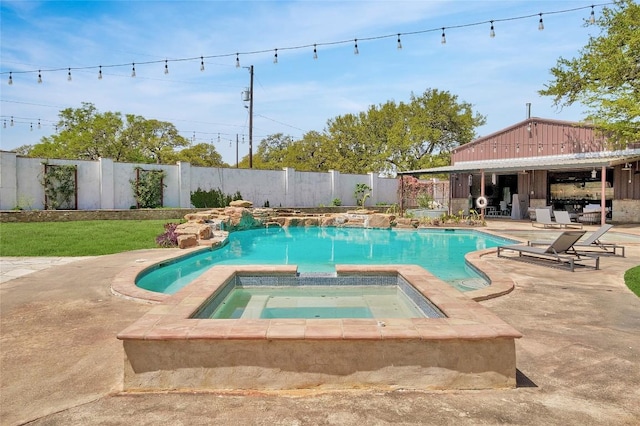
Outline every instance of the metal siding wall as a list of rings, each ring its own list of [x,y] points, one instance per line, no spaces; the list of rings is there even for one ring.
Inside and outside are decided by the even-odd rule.
[[[603,147],[603,140],[597,137],[591,128],[574,126],[569,124],[545,122],[532,119],[531,124],[526,122],[515,128],[486,139],[481,138],[474,142],[460,147],[452,153],[452,164],[459,162],[534,157],[601,151]],[[531,130],[527,130],[530,124]]]

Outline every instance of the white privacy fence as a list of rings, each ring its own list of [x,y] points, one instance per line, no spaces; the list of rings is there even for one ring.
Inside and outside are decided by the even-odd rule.
[[[101,159],[97,161],[65,160],[48,160],[18,156],[14,153],[0,151],[0,210],[23,209],[44,209],[45,194],[42,180],[45,163],[52,165],[77,165],[77,210],[113,209],[128,209],[136,204],[130,181],[135,180],[137,167],[147,170],[160,170],[165,171],[163,201],[165,207],[191,208],[191,192],[200,189],[204,191],[217,190],[232,195],[239,191],[244,199],[253,202],[254,206],[260,207],[268,203],[272,207],[314,207],[331,205],[334,199],[339,199],[343,205],[356,205],[354,194],[357,184],[365,184],[371,188],[371,196],[366,201],[365,206],[373,206],[379,203],[398,203],[398,179],[380,177],[372,173],[361,175],[344,174],[335,171],[323,172],[301,172],[288,168],[278,171],[247,169],[196,167],[187,162],[169,165],[118,163],[110,159]]]

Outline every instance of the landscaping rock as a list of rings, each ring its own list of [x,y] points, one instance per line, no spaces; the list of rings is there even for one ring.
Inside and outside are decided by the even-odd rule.
[[[370,216],[366,222],[367,227],[374,228],[381,228],[386,229],[391,227],[391,223],[395,218],[395,216],[384,214],[374,214]]]
[[[196,236],[197,239],[202,239],[202,240],[211,238],[211,227],[209,224],[193,222],[188,222],[183,224],[179,224],[176,228],[176,233],[178,236],[191,234]]]
[[[197,246],[198,244],[198,240],[195,234],[186,234],[184,235],[179,235],[177,239],[178,243],[178,247],[181,249],[184,249]]]
[[[230,204],[231,207],[238,207],[249,208],[253,207],[253,203],[249,201],[243,200],[234,200],[236,201],[232,201]]]

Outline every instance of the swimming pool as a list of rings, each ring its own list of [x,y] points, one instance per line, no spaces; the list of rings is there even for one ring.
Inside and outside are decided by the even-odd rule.
[[[318,227],[292,227],[288,228],[270,228],[250,230],[230,233],[227,244],[217,249],[201,251],[175,261],[165,262],[145,270],[136,278],[136,285],[141,288],[162,293],[173,294],[214,265],[249,265],[256,264],[279,265],[296,265],[301,274],[323,274],[334,273],[336,264],[382,265],[387,264],[415,264],[423,267],[442,280],[462,291],[471,291],[488,285],[487,280],[465,262],[464,255],[469,252],[498,246],[512,241],[474,230],[442,229],[404,230]]]

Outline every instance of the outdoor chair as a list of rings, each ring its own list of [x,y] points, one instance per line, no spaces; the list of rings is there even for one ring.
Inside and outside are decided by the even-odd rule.
[[[574,249],[580,253],[602,255],[608,255],[625,257],[625,247],[612,243],[604,243],[600,241],[600,238],[614,226],[610,224],[603,225],[583,240],[580,240],[574,244]],[[532,241],[528,243],[533,246],[544,245],[548,245],[550,241]]]
[[[501,246],[497,247],[497,256],[510,259],[526,261],[541,261],[544,265],[548,260],[550,265],[557,266],[566,267],[573,272],[576,266],[589,266],[580,262],[587,260],[592,260],[595,262],[594,269],[599,269],[599,257],[595,255],[579,253],[575,250],[574,245],[585,233],[585,231],[565,231],[554,240],[550,242],[547,247],[534,247],[528,244],[520,244]],[[518,257],[506,256],[502,253],[505,251],[513,251],[518,253]]]
[[[580,229],[583,227],[582,223],[576,223],[571,221],[570,216],[568,211],[554,211],[554,214],[557,225],[558,223],[562,227],[568,228],[569,227],[576,227]]]
[[[503,216],[510,216],[511,213],[507,202],[505,201],[500,201],[500,215]]]
[[[535,222],[532,222],[532,226],[541,225],[545,228],[556,227],[560,228],[562,226],[551,219],[551,214],[549,209],[544,208],[540,209],[538,207],[535,211]]]

